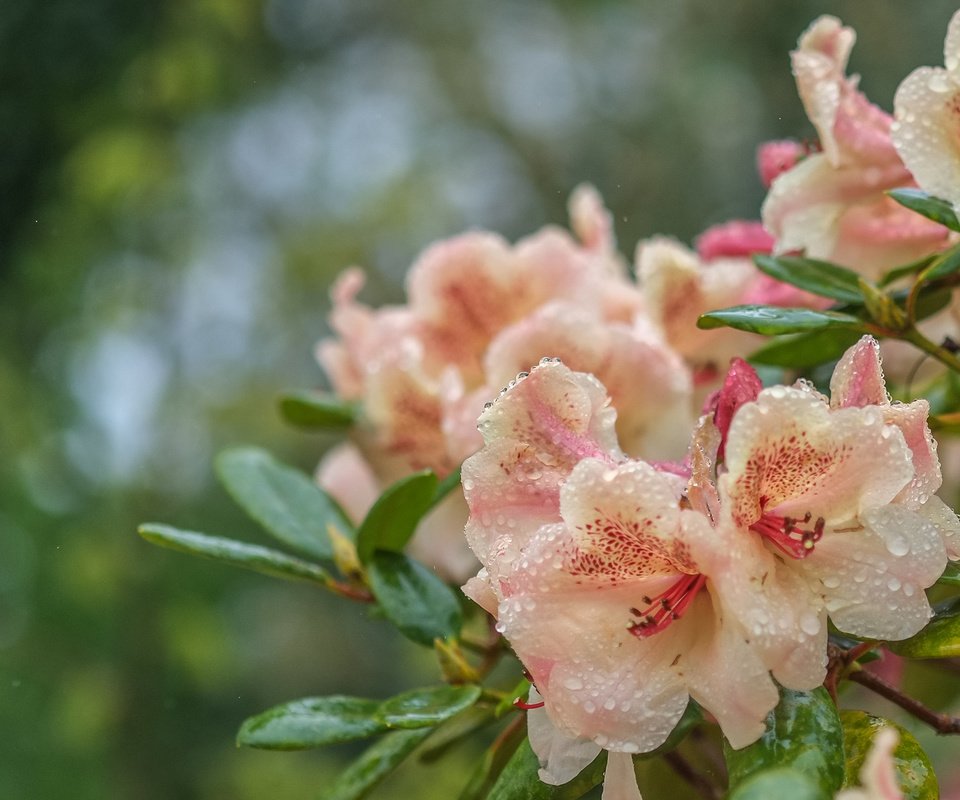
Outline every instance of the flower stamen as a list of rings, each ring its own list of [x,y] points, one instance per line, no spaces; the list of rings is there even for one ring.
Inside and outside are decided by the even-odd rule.
[[[751,530],[767,538],[783,553],[795,559],[802,559],[811,553],[824,532],[825,522],[824,517],[818,517],[812,527],[799,527],[801,523],[808,526],[812,518],[811,512],[807,512],[802,519],[787,517],[764,513],[757,522],[750,526]]]
[[[640,638],[650,636],[663,630],[682,616],[706,581],[706,576],[699,575],[684,575],[676,581],[665,591],[655,597],[643,596],[642,599],[645,605],[643,609],[631,608],[629,612],[640,619],[628,627],[629,632]]]

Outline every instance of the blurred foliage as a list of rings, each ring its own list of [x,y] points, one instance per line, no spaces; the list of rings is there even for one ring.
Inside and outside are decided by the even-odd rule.
[[[139,798],[291,798],[315,795],[357,750],[280,754],[234,749],[233,733],[244,717],[291,697],[339,692],[381,697],[434,680],[429,655],[407,645],[384,624],[307,586],[285,585],[152,548],[134,535],[136,522],[150,517],[222,534],[254,537],[254,528],[212,483],[211,455],[226,444],[255,443],[309,469],[331,440],[282,427],[274,405],[279,390],[323,382],[310,351],[325,330],[326,288],[338,270],[354,262],[369,268],[371,300],[396,299],[409,261],[429,240],[472,226],[492,227],[513,238],[565,217],[565,199],[576,182],[593,181],[614,209],[622,248],[628,254],[640,237],[664,232],[688,240],[708,225],[732,217],[756,217],[763,192],[752,165],[755,145],[768,137],[811,136],[789,73],[787,52],[817,13],[836,13],[860,32],[852,64],[871,98],[889,108],[897,82],[918,64],[939,63],[943,32],[955,4],[933,0],[912,7],[873,0],[780,4],[752,0],[449,2],[438,0],[175,0],[159,4],[96,0],[3,0],[0,11],[0,537],[0,797]],[[459,751],[426,785],[416,765],[406,765],[392,784],[392,796],[449,797],[478,754]],[[956,682],[923,674],[915,679],[938,707],[957,694]]]

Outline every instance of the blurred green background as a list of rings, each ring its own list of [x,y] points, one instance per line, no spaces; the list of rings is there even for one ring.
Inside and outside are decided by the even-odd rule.
[[[870,98],[889,109],[896,84],[916,65],[941,63],[943,34],[955,3],[648,0],[442,2],[438,0],[172,0],[156,4],[107,0],[3,0],[0,7],[0,731],[0,798],[301,798],[313,796],[355,749],[283,755],[235,749],[232,736],[243,717],[297,696],[343,692],[379,696],[435,680],[432,660],[377,621],[306,586],[283,584],[151,547],[134,536],[137,523],[149,519],[251,540],[258,534],[212,480],[211,457],[226,444],[256,443],[309,470],[331,440],[285,429],[274,408],[278,390],[322,383],[311,349],[325,332],[326,288],[337,271],[355,262],[369,269],[368,301],[399,300],[404,270],[430,240],[482,225],[516,238],[549,221],[564,223],[567,193],[580,181],[593,181],[614,211],[621,248],[630,255],[639,237],[668,232],[688,241],[706,226],[733,217],[756,218],[763,193],[752,164],[757,143],[778,136],[812,137],[790,77],[787,52],[818,13],[835,13],[859,32],[852,64]],[[407,768],[381,797],[451,798],[475,754],[466,749],[429,775]],[[920,691],[941,691],[932,672]]]

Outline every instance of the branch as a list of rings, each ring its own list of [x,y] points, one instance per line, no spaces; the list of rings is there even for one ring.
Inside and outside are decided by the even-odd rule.
[[[933,711],[915,699],[906,695],[898,689],[874,674],[864,670],[850,672],[847,678],[862,685],[899,706],[941,734],[960,734],[960,717],[955,717]]]

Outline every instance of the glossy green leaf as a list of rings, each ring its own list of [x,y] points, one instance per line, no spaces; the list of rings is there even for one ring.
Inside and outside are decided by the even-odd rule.
[[[888,648],[899,655],[912,658],[943,658],[960,656],[960,598],[954,598],[934,607],[934,617],[921,631],[910,638],[902,641],[888,643]]]
[[[751,354],[749,362],[798,369],[804,369],[837,359],[851,346],[855,344],[861,335],[858,331],[835,330],[820,330],[780,337]]]
[[[357,552],[361,562],[366,563],[377,549],[400,552],[413,534],[420,520],[433,505],[438,483],[436,475],[430,471],[423,471],[408,476],[389,486],[373,505],[357,531]]]
[[[851,270],[831,263],[797,256],[756,255],[753,260],[761,271],[777,280],[797,287],[818,295],[846,303],[863,303],[863,297],[859,287],[859,275]]]
[[[856,786],[860,784],[860,772],[877,732],[884,727],[893,727],[899,733],[899,741],[893,753],[893,764],[898,783],[906,800],[936,800],[939,796],[938,782],[929,758],[913,735],[903,728],[887,720],[860,711],[848,710],[840,714],[843,727],[845,755],[845,786]]]
[[[697,323],[698,327],[705,329],[719,328],[725,326],[766,335],[771,335],[828,329],[865,331],[864,324],[860,319],[849,314],[831,311],[821,311],[803,308],[788,308],[754,305],[742,305],[710,312],[701,316]]]
[[[942,576],[936,582],[942,585],[956,587],[960,586],[960,567],[954,562],[948,562],[945,570]]]
[[[789,767],[775,767],[750,777],[739,785],[729,796],[728,800],[833,800],[834,795],[821,788],[816,782],[803,773]]]
[[[433,728],[422,728],[415,730],[404,730],[388,733],[372,745],[355,761],[329,786],[320,795],[320,800],[362,800],[433,732]]]
[[[531,748],[528,740],[524,738],[506,765],[487,796],[488,800],[571,800],[582,797],[586,792],[602,783],[606,762],[606,752],[603,752],[575,778],[564,786],[553,786],[542,783],[538,778],[539,762]]]
[[[349,429],[355,421],[356,411],[354,406],[328,393],[300,391],[282,395],[279,401],[279,406],[282,417],[288,422],[298,427],[317,430],[343,431]]]
[[[278,461],[265,451],[257,448],[236,448],[221,453],[216,462],[217,472],[224,486],[238,504],[270,534],[305,553],[329,561],[333,554],[326,526],[332,524],[342,533],[352,536],[352,526],[334,501],[307,475]]]
[[[458,467],[448,475],[444,479],[438,483],[433,501],[434,506],[440,503],[449,494],[455,491],[459,491],[461,483],[461,468]]]
[[[492,789],[500,778],[520,746],[526,742],[527,731],[524,717],[514,717],[486,750],[476,764],[467,783],[460,794],[458,800],[479,800],[488,798]]]
[[[431,740],[429,744],[418,756],[419,760],[424,763],[432,763],[442,758],[450,751],[482,728],[492,724],[495,720],[492,708],[488,705],[474,705],[450,720],[439,729]]]
[[[271,549],[230,539],[177,529],[166,525],[147,523],[139,527],[138,532],[144,539],[160,546],[211,559],[271,576],[292,580],[307,581],[327,585],[331,576],[319,566]]]
[[[444,685],[409,691],[384,701],[378,711],[378,718],[391,728],[407,728],[411,729],[434,726],[458,714],[473,705],[481,695],[481,688],[475,685],[451,686]]]
[[[932,290],[923,290],[919,295],[916,303],[915,312],[916,320],[921,321],[937,313],[946,307],[952,301],[952,291],[949,289],[936,289]]]
[[[458,635],[462,624],[462,610],[457,598],[451,589],[426,567],[401,553],[377,550],[366,566],[369,584],[387,619],[409,638],[421,644],[432,647],[434,638],[444,638]]]
[[[248,719],[243,723],[237,737],[237,745],[276,750],[299,750],[365,738],[387,731],[387,725],[377,715],[380,704],[374,700],[343,696],[332,696],[319,698],[307,698],[283,704]]]
[[[887,194],[900,204],[926,217],[955,231],[960,232],[960,224],[951,204],[947,201],[928,194],[922,190],[911,188],[900,188],[887,191]]]
[[[780,703],[767,717],[767,730],[757,742],[739,750],[733,750],[724,740],[724,753],[727,764],[731,790],[769,770],[787,767],[802,773],[816,784],[818,790],[830,797],[842,785],[844,774],[842,729],[837,711],[827,692],[822,687],[808,693],[782,689]]]

